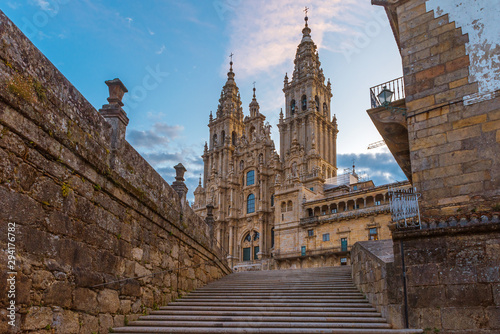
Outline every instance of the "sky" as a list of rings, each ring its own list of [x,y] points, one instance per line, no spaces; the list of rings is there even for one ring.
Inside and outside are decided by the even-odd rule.
[[[339,175],[355,161],[357,174],[363,174],[379,185],[407,179],[385,146],[369,150],[367,146],[382,139],[365,111],[370,108],[369,88],[402,76],[401,59],[383,7],[371,6],[370,0],[144,0],[2,0],[0,8],[91,103],[97,110],[107,102],[108,92],[105,80],[120,78],[129,91],[124,98],[124,108],[130,120],[126,138],[164,178],[169,183],[174,182],[174,166],[181,161],[187,169],[186,182],[189,189],[188,200],[193,201],[193,192],[203,171],[202,149],[209,136],[208,121],[210,111],[216,111],[221,89],[227,78],[229,55],[233,53],[235,80],[240,90],[245,114],[249,114],[248,105],[251,101],[254,81],[260,109],[272,126],[272,137],[279,149],[279,134],[277,126],[280,108],[284,108],[283,79],[286,73],[292,74],[296,49],[301,40],[304,21],[304,9],[307,5],[312,39],[317,45],[325,76],[331,80],[333,97],[331,107],[338,120],[337,156]]]

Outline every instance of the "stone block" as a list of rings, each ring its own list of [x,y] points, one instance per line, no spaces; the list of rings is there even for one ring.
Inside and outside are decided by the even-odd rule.
[[[117,312],[120,306],[120,302],[118,292],[114,290],[109,289],[105,289],[100,291],[97,297],[98,309],[100,313],[112,313],[112,314]]]
[[[469,57],[470,56],[467,55],[460,57],[450,61],[446,62],[445,67],[447,72],[452,72],[458,69],[468,67],[470,63]]]
[[[420,138],[411,142],[410,146],[410,150],[411,152],[419,150],[436,146],[442,145],[446,143],[446,134],[441,133],[435,135],[424,138]]]
[[[437,264],[423,264],[421,265],[416,265],[407,267],[407,273],[406,277],[408,286],[424,286],[439,285],[439,268]]]
[[[60,310],[59,312],[55,312],[52,326],[56,331],[56,333],[73,334],[78,334],[80,331],[79,314],[68,310]]]
[[[411,309],[409,312],[409,328],[441,328],[441,312],[440,308],[432,308],[423,308]]]
[[[98,318],[99,320],[99,332],[102,333],[109,333],[109,329],[113,327],[113,319],[112,315],[108,314],[99,314]]]
[[[22,330],[33,330],[42,329],[47,326],[52,324],[53,317],[53,313],[51,307],[40,307],[34,306],[28,308],[28,311],[24,318],[22,325]]]
[[[466,78],[458,79],[460,80],[453,81],[449,83],[449,88],[452,89],[462,86],[463,86],[469,83],[468,80],[467,76]]]
[[[44,294],[43,301],[45,305],[54,305],[62,307],[70,307],[72,299],[72,287],[70,283],[61,281],[55,282],[46,289]]]
[[[495,305],[499,307],[500,307],[500,284],[496,283],[494,284],[492,284],[492,291]]]
[[[500,283],[500,266],[498,262],[497,261],[496,265],[492,265],[480,266],[477,267],[478,281],[478,282],[485,283]],[[488,257],[484,257],[482,262],[486,264],[487,263],[488,263],[490,259]],[[498,253],[494,255],[498,256]]]
[[[496,120],[494,121],[490,121],[483,124],[482,125],[482,131],[485,132],[496,131],[500,129],[500,120]]]
[[[454,330],[467,329],[472,330],[477,329],[486,328],[488,324],[488,319],[482,307],[456,307],[450,308],[446,307],[441,309],[442,319],[442,328],[446,330]]]
[[[80,322],[81,326],[80,327],[79,334],[90,334],[97,333],[99,329],[99,322],[98,317],[83,313],[81,313],[80,316]]]
[[[493,298],[491,288],[488,284],[457,284],[455,285],[450,285],[446,286],[446,305],[450,307],[482,306],[489,306],[493,305]]]
[[[126,296],[134,296],[139,297],[141,294],[141,287],[140,283],[136,280],[129,280],[124,283],[123,283],[121,287],[120,294]]]
[[[76,288],[73,293],[73,308],[77,310],[83,311],[91,314],[95,314],[97,307],[97,293],[92,290],[84,288]]]
[[[123,314],[127,314],[130,313],[132,304],[132,301],[127,299],[121,299],[120,302],[120,307],[119,312]]]
[[[75,283],[80,287],[92,287],[92,286],[100,284],[104,282],[101,274],[93,271],[88,270],[88,268],[83,268],[77,267],[73,269],[73,273],[75,278]]]
[[[444,286],[423,286],[419,287],[408,287],[408,303],[409,307],[414,308],[430,308],[439,307],[445,304],[446,299]]]
[[[479,125],[475,125],[473,126],[472,126],[460,129],[453,130],[447,133],[447,138],[449,143],[450,142],[457,141],[466,139],[480,136],[482,132],[481,131],[481,126]]]
[[[457,121],[453,122],[453,129],[458,129],[471,126],[477,124],[483,123],[487,121],[487,116],[488,115],[484,114],[483,115],[479,115],[466,118],[463,118]],[[484,129],[484,124],[483,127]]]
[[[435,104],[434,96],[429,96],[427,97],[426,97],[411,101],[412,102],[407,102],[407,107],[409,110],[409,112],[413,112],[421,109],[429,107]]]
[[[415,74],[415,79],[416,77],[417,82],[420,81],[425,80],[432,79],[436,77],[445,73],[445,66],[442,64],[435,66],[425,70],[419,72]]]
[[[443,284],[458,284],[473,283],[477,283],[477,277],[476,268],[471,266],[454,266],[448,267],[441,268],[440,273],[440,282]]]

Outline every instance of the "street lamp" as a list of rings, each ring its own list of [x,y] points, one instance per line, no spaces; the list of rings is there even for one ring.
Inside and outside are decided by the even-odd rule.
[[[389,89],[385,86],[383,86],[383,88],[379,95],[377,96],[382,106],[386,106],[389,105],[392,99],[394,92]]]
[[[377,96],[378,99],[380,103],[384,108],[393,112],[398,111],[402,112],[402,115],[405,116],[406,114],[407,109],[405,108],[395,107],[390,105],[394,92],[389,89],[385,86],[383,86],[382,90]]]

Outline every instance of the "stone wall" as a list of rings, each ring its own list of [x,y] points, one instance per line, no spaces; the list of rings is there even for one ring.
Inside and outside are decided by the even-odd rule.
[[[394,264],[396,273],[406,272],[409,327],[427,329],[428,334],[438,330],[439,334],[500,333],[500,223],[497,216],[492,219],[485,218],[481,219],[472,218],[456,221],[452,219],[451,224],[429,224],[430,228],[420,230],[400,231],[393,232],[394,248]],[[405,269],[402,265],[401,244],[403,248]],[[401,300],[402,306],[405,300]]]
[[[499,70],[498,63],[494,64],[488,69],[483,59],[491,59],[489,54],[500,47],[498,33],[495,40],[483,40],[479,45],[475,44],[475,36],[482,34],[484,38],[496,30],[497,20],[489,14],[498,11],[498,7],[489,2],[470,2],[484,7],[478,13],[465,6],[455,6],[455,1],[439,1],[411,0],[401,5],[397,9],[408,113],[408,128],[413,184],[422,194],[422,204],[424,215],[435,216],[475,211],[489,211],[500,202],[500,162],[498,158],[500,151],[500,97],[494,91],[500,89],[500,80],[491,83],[492,88],[487,92],[481,89],[482,82],[473,73],[478,64],[493,74]],[[458,13],[444,11],[454,7],[464,18],[456,21]],[[477,25],[475,29],[469,29],[468,24]],[[490,46],[493,50],[482,50],[481,48]]]
[[[377,309],[388,321],[395,328],[404,328],[405,324],[403,314],[403,306],[401,303],[403,290],[402,289],[402,277],[401,273],[396,271],[394,267],[393,242],[390,240],[370,241],[357,242],[352,248],[351,252],[352,274],[354,283]]]
[[[2,206],[0,213],[0,261],[2,269],[0,273],[0,332],[73,333],[106,333],[110,327],[121,325],[150,309],[166,303],[189,291],[229,272],[222,252],[213,245],[209,227],[122,137],[112,145],[112,127],[46,58],[31,43],[0,10],[0,202]],[[7,235],[8,223],[15,223],[16,281],[16,327],[12,328],[6,322],[7,290]],[[96,285],[138,276],[145,277],[106,285]]]
[[[380,111],[376,118],[373,111],[369,114],[387,128],[377,127],[386,141],[406,144],[407,150],[400,147],[402,153],[393,151],[397,161],[408,161],[406,156],[409,152],[411,163],[411,182],[421,194],[421,212],[427,217],[435,217],[476,212],[494,211],[500,204],[500,93],[500,63],[499,59],[500,33],[496,17],[500,12],[499,7],[492,1],[473,1],[457,2],[453,0],[371,0],[385,7],[401,53],[404,77],[405,103],[406,111],[404,116],[399,112]],[[395,129],[401,130],[402,126],[407,129],[408,144],[393,136]],[[405,170],[408,166],[400,166]]]

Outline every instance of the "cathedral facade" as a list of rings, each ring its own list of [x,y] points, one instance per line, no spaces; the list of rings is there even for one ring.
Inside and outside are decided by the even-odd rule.
[[[325,255],[332,264],[346,264],[348,251],[344,246],[345,238],[330,237],[329,233],[314,234],[314,226],[322,225],[321,230],[340,231],[339,222],[345,222],[344,237],[348,237],[355,226],[360,226],[363,231],[361,240],[367,240],[365,231],[376,228],[378,237],[388,238],[390,233],[387,227],[390,218],[387,205],[387,187],[378,188],[369,182],[363,186],[359,181],[354,170],[348,175],[337,177],[336,150],[336,140],[338,131],[336,117],[331,115],[331,83],[325,79],[316,46],[311,37],[306,16],[301,41],[297,48],[291,80],[286,74],[284,79],[285,109],[281,111],[279,120],[280,144],[279,156],[270,135],[270,126],[264,115],[260,113],[255,90],[249,108],[249,116],[244,116],[239,90],[236,84],[231,61],[226,83],[222,89],[215,118],[210,114],[209,120],[210,138],[203,152],[204,170],[203,180],[195,191],[194,211],[203,217],[207,215],[207,205],[212,205],[215,222],[214,230],[217,243],[227,251],[229,263],[233,268],[253,268],[260,269],[314,265],[318,255],[320,261],[325,261]],[[365,214],[337,216],[345,211],[365,209],[368,204],[377,207]],[[359,196],[357,183],[363,192],[364,206],[349,205],[352,196]],[[325,243],[311,244],[317,238],[322,238]],[[362,217],[368,217],[367,222],[360,223]],[[322,219],[313,219],[317,215],[323,215]]]

